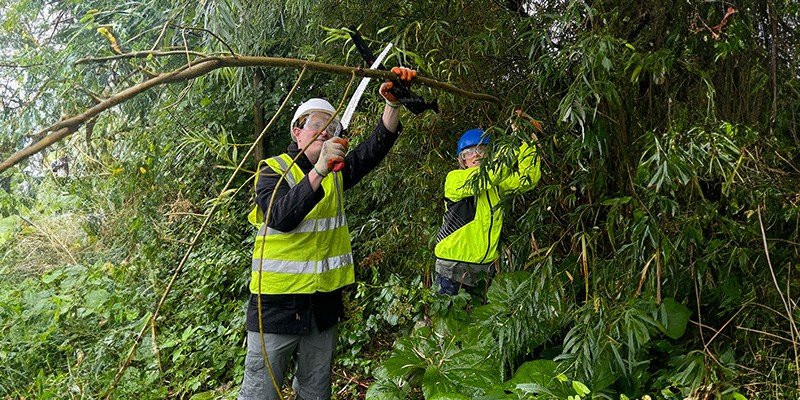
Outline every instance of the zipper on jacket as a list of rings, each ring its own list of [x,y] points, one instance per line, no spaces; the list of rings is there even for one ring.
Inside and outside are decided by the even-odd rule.
[[[487,200],[489,205],[490,219],[490,223],[488,231],[488,238],[486,251],[484,256],[480,262],[480,264],[484,263],[490,249],[491,245],[491,233],[493,225],[493,216],[494,212],[492,204],[490,197],[489,190],[486,191]]]

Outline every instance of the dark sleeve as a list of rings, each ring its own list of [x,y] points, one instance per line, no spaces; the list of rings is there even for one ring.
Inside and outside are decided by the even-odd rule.
[[[455,202],[445,198],[446,210],[443,218],[443,222],[437,235],[437,243],[441,241],[468,223],[472,222],[475,218],[476,212],[476,196],[465,198]]]
[[[323,197],[324,193],[321,186],[318,191],[313,191],[306,175],[297,185],[290,189],[287,181],[283,179],[277,187],[280,176],[269,167],[264,165],[260,173],[256,188],[256,194],[255,201],[265,215],[269,205],[273,191],[277,192],[272,207],[268,227],[284,232],[288,232],[293,230],[302,222],[305,217]]]
[[[397,132],[390,132],[384,125],[381,118],[370,137],[347,154],[345,158],[345,167],[342,171],[343,175],[344,189],[346,190],[356,185],[360,180],[377,166],[385,157],[395,142],[402,129],[402,125],[398,124]]]

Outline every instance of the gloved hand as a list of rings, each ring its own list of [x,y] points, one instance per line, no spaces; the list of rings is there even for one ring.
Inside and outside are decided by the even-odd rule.
[[[401,82],[403,82],[406,86],[410,87],[412,80],[417,76],[417,72],[415,70],[403,67],[394,67],[390,70],[397,75]],[[379,90],[380,94],[391,104],[395,104],[399,101],[389,91],[394,87],[394,83],[389,81],[382,84]]]
[[[317,162],[314,166],[315,171],[320,175],[324,177],[330,172],[334,170],[335,164],[340,163],[344,161],[344,157],[348,149],[349,143],[348,139],[338,137],[334,137],[323,142],[322,148]]]
[[[543,132],[542,123],[529,115],[521,109],[515,109],[514,112],[517,118],[526,119],[535,130],[531,133],[531,139],[538,142],[538,138],[535,132]],[[513,117],[511,119],[510,117],[512,128],[515,132],[518,128],[516,122]]]

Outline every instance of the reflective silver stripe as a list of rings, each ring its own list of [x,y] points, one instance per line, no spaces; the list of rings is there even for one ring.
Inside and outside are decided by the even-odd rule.
[[[261,272],[275,272],[299,274],[313,274],[315,271],[315,261],[290,261],[266,259],[252,259],[252,272],[258,272],[261,265]]]
[[[340,256],[333,257],[320,261],[318,273],[323,273],[328,271],[333,270],[353,264],[352,253],[348,253]]]
[[[288,183],[290,188],[295,187],[296,183],[295,179],[284,159],[280,156],[272,157],[279,165],[284,173],[285,178]]]
[[[334,217],[303,220],[295,229],[289,232],[284,232],[271,228],[266,228],[266,235],[304,233],[319,232],[333,230],[347,225],[347,221],[343,213]],[[266,224],[262,223],[258,233],[259,236],[264,236]]]
[[[305,274],[322,273],[328,271],[333,270],[353,264],[352,252],[343,255],[331,257],[320,261],[290,261],[267,259],[260,260],[256,258],[252,259],[252,271],[259,272],[259,266],[261,266],[261,271],[266,272],[292,273],[295,274]],[[315,264],[319,265],[319,269],[315,272]]]

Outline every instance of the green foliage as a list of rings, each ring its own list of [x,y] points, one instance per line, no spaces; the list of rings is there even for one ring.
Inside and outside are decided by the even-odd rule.
[[[489,350],[492,346],[491,337],[481,329],[473,327],[462,327],[459,331],[439,330],[424,326],[412,334],[398,340],[395,344],[395,350],[384,363],[388,379],[406,379],[411,385],[420,386],[426,399],[451,393],[460,393],[469,397],[473,397],[484,392],[499,380],[499,365]]]
[[[463,293],[456,297],[436,296],[430,305],[434,318],[429,326],[423,326],[396,341],[392,352],[376,373],[376,381],[368,394],[380,398],[400,398],[420,390],[425,399],[444,398],[523,398],[530,394],[546,394],[555,398],[578,398],[590,393],[581,382],[567,380],[562,373],[556,371],[556,363],[544,360],[524,363],[518,369],[510,364],[544,342],[560,329],[559,301],[550,297],[528,298],[529,303],[521,303],[517,295],[531,296],[533,292],[529,286],[548,281],[544,279],[537,281],[530,272],[517,272],[512,274],[498,276],[489,291],[488,304],[474,309],[468,313],[463,312],[469,297]],[[516,371],[511,379],[504,381],[501,375],[503,365]],[[514,393],[515,397],[506,397],[505,390]]]
[[[473,310],[472,317],[476,323],[489,332],[495,341],[500,358],[501,371],[514,370],[521,355],[530,354],[535,348],[545,343],[563,324],[566,313],[565,307],[561,294],[561,289],[553,278],[552,271],[542,268],[533,272],[517,272],[498,276],[489,288],[486,305]]]
[[[562,399],[575,400],[583,398],[592,393],[587,386],[578,381],[570,380],[562,373],[558,373],[558,364],[549,360],[533,360],[521,365],[515,374],[510,380],[506,382],[506,386],[521,398],[525,395],[534,394],[536,398],[549,399]]]
[[[376,269],[372,269],[372,283],[358,282],[355,291],[345,304],[349,311],[347,320],[341,325],[339,358],[337,362],[343,366],[370,376],[375,368],[376,358],[396,336],[405,333],[403,329],[423,317],[426,305],[430,303],[430,293],[423,287],[419,276],[411,282],[404,282],[396,275],[389,275],[385,282],[379,282],[381,276]]]
[[[141,312],[146,293],[136,293],[137,277],[142,269],[134,265],[115,265],[107,263],[88,267],[79,265],[52,270],[41,277],[31,277],[4,284],[2,301],[3,307],[3,342],[1,351],[4,366],[3,390],[10,394],[26,397],[34,393],[58,393],[58,387],[65,385],[80,393],[92,393],[98,389],[97,383],[104,381],[109,370],[113,369],[117,355],[122,354],[135,329],[142,326],[150,316]],[[46,368],[56,372],[31,380],[28,372],[42,369]],[[8,266],[3,273],[8,274]]]

